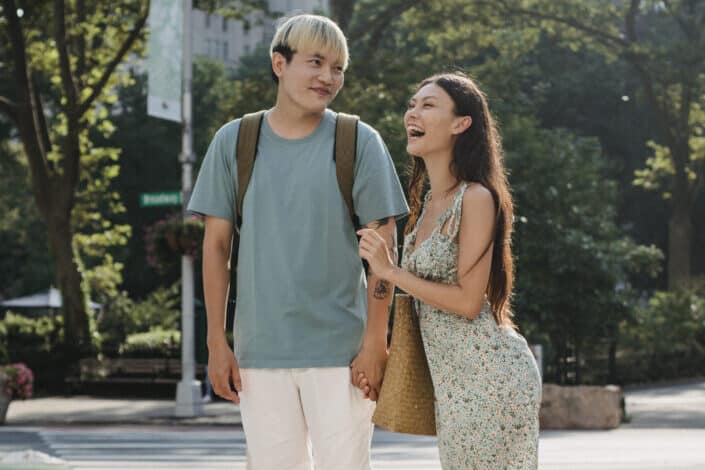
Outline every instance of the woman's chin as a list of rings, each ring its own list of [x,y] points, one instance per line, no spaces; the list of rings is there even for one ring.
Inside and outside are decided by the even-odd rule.
[[[418,143],[413,142],[409,143],[408,141],[406,148],[406,150],[409,155],[418,156],[420,155],[421,148],[422,147],[416,144]]]

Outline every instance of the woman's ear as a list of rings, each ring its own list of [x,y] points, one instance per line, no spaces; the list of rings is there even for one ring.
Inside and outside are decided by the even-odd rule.
[[[469,116],[461,116],[456,118],[452,126],[452,134],[457,135],[462,133],[470,127],[472,123],[472,118]]]

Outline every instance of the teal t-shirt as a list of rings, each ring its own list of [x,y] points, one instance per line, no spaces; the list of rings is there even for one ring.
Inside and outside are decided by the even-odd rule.
[[[291,140],[276,135],[268,124],[267,114],[263,120],[255,164],[243,204],[243,216],[238,257],[237,298],[234,331],[235,353],[241,368],[291,368],[347,366],[360,349],[367,318],[367,282],[359,255],[356,234],[338,184],[333,156],[336,113],[327,110],[317,129],[304,138]],[[372,127],[359,122],[353,190],[353,204],[361,224],[392,216],[401,217],[409,212],[390,154],[380,136]],[[216,133],[201,167],[188,207],[190,211],[233,221],[237,194],[236,145],[240,119],[225,125]]]

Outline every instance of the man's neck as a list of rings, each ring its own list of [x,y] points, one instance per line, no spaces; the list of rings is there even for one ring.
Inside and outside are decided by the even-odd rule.
[[[306,137],[316,129],[322,120],[324,113],[312,113],[290,103],[286,103],[278,98],[277,102],[267,116],[269,125],[276,135],[286,139],[298,139]]]

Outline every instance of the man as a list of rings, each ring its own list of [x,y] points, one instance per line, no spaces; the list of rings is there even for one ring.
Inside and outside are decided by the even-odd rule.
[[[204,161],[188,209],[207,216],[203,250],[204,287],[208,320],[209,375],[216,394],[240,404],[250,467],[255,470],[310,469],[313,460],[317,469],[370,469],[371,417],[386,361],[387,320],[394,287],[372,275],[367,280],[358,253],[355,229],[338,184],[333,156],[336,114],[327,108],[341,88],[349,59],[345,37],[336,24],[322,16],[300,15],[286,20],[278,29],[270,46],[272,73],[278,87],[276,103],[262,118],[255,165],[244,198],[239,250],[236,311],[234,327],[234,354],[227,343],[224,331],[230,248],[238,190],[236,148],[240,119],[228,123],[216,133]],[[395,218],[409,212],[391,158],[379,134],[361,121],[358,125],[353,190],[354,209],[362,225],[376,229],[392,246],[396,246]],[[366,376],[371,386],[363,392],[351,383],[351,377]]]

